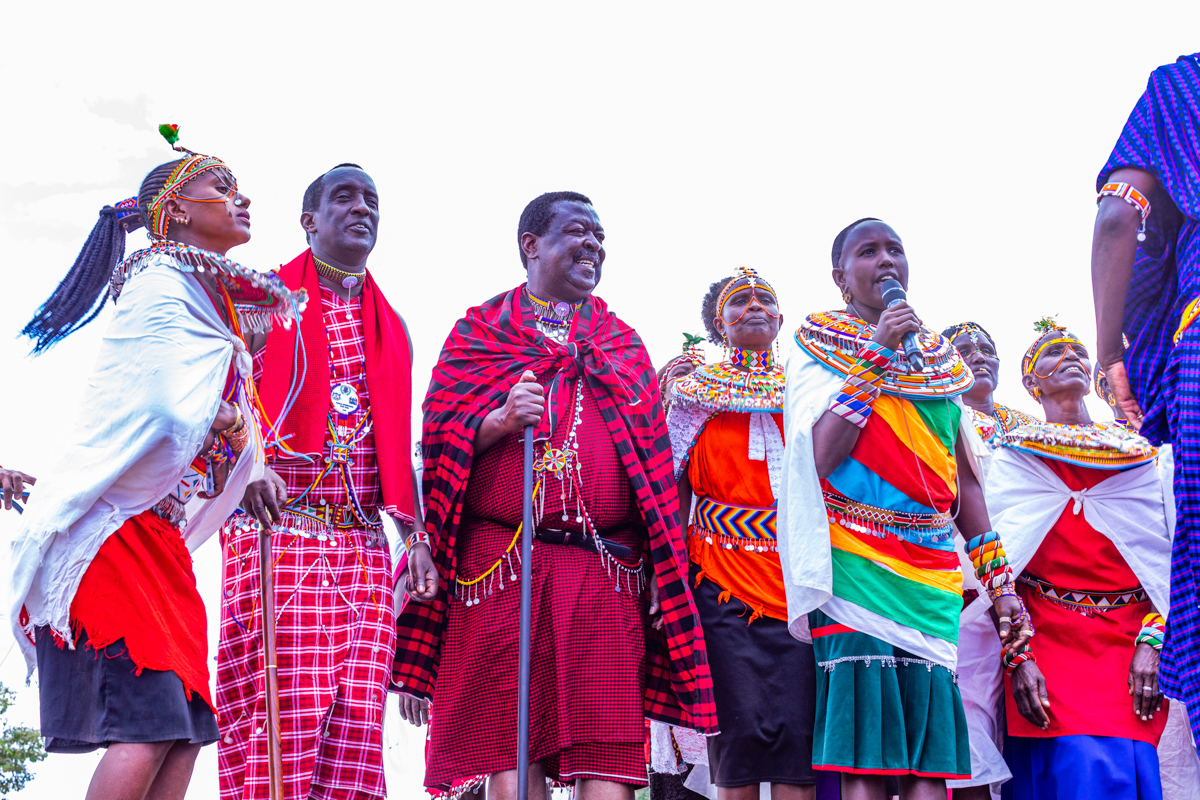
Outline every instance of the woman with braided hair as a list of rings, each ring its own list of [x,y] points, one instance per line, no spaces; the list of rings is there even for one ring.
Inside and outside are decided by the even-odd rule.
[[[724,361],[701,366],[677,382],[667,422],[671,435],[681,510],[693,509],[688,530],[689,577],[709,653],[720,733],[707,739],[708,767],[720,800],[757,800],[760,783],[770,783],[773,800],[815,798],[815,781],[811,763],[815,678],[812,646],[789,635],[783,577],[776,545],[775,513],[783,462],[782,407],[785,373],[776,363],[774,344],[783,321],[774,289],[753,270],[743,267],[733,276],[712,284],[701,306],[710,341],[727,349]]]
[[[1076,335],[1048,318],[1037,323],[1037,337],[1022,360],[1023,384],[1044,410],[1046,421],[1023,425],[1004,435],[988,471],[987,501],[1038,636],[1015,657],[1005,655],[1008,743],[1015,796],[1032,800],[1070,800],[1102,796],[1116,800],[1150,800],[1163,797],[1157,746],[1167,722],[1167,705],[1159,689],[1158,664],[1166,622],[1158,611],[1167,608],[1173,510],[1165,501],[1154,448],[1147,440],[1117,423],[1093,423],[1084,401],[1092,386],[1089,351]]]
[[[973,564],[998,616],[1001,640],[1011,650],[1030,636],[1000,541],[991,527],[978,474],[978,455],[983,448],[959,398],[972,384],[972,375],[950,342],[924,327],[907,301],[889,305],[882,299],[885,281],[908,285],[909,265],[902,240],[891,227],[876,219],[862,219],[842,230],[834,240],[832,276],[845,301],[845,309],[809,315],[795,333],[788,361],[784,416],[786,444],[779,509],[779,542],[790,628],[794,636],[812,639],[817,667],[813,768],[841,773],[842,798],[883,800],[886,776],[897,776],[904,800],[946,798],[946,780],[968,778],[972,773],[967,728],[955,673],[964,574],[953,541],[955,527],[970,540]],[[924,364],[918,369],[896,354],[911,333]]]
[[[197,591],[189,552],[216,531],[237,505],[246,484],[263,473],[263,454],[249,356],[242,331],[266,331],[275,316],[294,317],[303,301],[270,279],[227,260],[226,251],[249,240],[249,203],[223,161],[176,147],[185,157],[151,170],[136,198],[105,208],[73,267],[24,330],[39,354],[95,318],[110,296],[116,305],[82,404],[79,423],[55,468],[37,483],[12,548],[11,621],[30,670],[40,670],[41,731],[50,752],[78,753],[107,748],[92,778],[87,798],[132,797],[183,798],[199,748],[219,736],[209,686],[205,608]],[[153,243],[122,261],[125,232],[145,224]],[[172,145],[177,128],[162,126]]]

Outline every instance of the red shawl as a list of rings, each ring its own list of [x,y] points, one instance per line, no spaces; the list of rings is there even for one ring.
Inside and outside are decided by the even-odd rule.
[[[297,354],[294,333],[274,327],[268,336],[258,394],[269,419],[278,425],[268,438],[268,444],[279,441],[297,453],[324,453],[326,446],[326,422],[330,407],[328,340],[321,311],[319,278],[310,249],[279,269],[279,275],[290,289],[306,288],[310,305],[298,326],[304,349]],[[365,340],[366,375],[385,512],[411,522],[414,518],[412,480],[410,471],[411,355],[405,326],[368,273],[363,289],[361,310]],[[282,421],[279,416],[292,384],[294,364],[297,375],[305,375],[296,400]]]
[[[654,368],[637,333],[607,310],[606,302],[594,296],[584,303],[573,321],[573,342],[564,347],[535,329],[521,286],[470,310],[455,326],[443,348],[423,406],[424,490],[427,528],[435,541],[434,556],[444,588],[452,587],[456,576],[456,540],[473,453],[473,440],[485,415],[505,401],[508,389],[525,369],[539,373],[558,365],[557,383],[583,373],[589,383],[629,478],[647,528],[665,623],[663,632],[647,629],[645,704],[646,716],[710,733],[718,730],[713,691],[700,622],[687,583],[687,551],[683,542],[671,451]],[[408,601],[398,620],[398,648],[392,678],[407,692],[430,698],[436,678],[447,605],[444,591],[430,605]],[[548,389],[552,402],[566,404],[570,392]]]

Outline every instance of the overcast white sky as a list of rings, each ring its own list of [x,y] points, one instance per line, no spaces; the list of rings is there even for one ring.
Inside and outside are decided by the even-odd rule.
[[[381,236],[370,267],[414,333],[418,403],[445,335],[464,309],[523,281],[514,235],[520,209],[541,191],[572,189],[592,196],[607,232],[608,260],[598,294],[641,333],[658,365],[678,352],[684,330],[700,331],[699,303],[707,285],[745,263],[775,284],[788,321],[837,305],[828,256],[835,232],[855,218],[876,215],[894,226],[906,243],[911,267],[910,300],[931,327],[972,318],[996,335],[1003,361],[999,401],[1037,411],[1018,383],[1019,358],[1032,339],[1032,320],[1051,313],[1088,340],[1094,333],[1088,272],[1095,178],[1153,68],[1200,49],[1200,5],[1193,2],[960,3],[321,3],[21,3],[6,8],[6,42],[0,51],[6,163],[0,182],[0,237],[6,285],[0,296],[0,464],[46,475],[71,424],[108,314],[36,362],[15,335],[68,269],[103,205],[133,195],[146,172],[172,155],[154,130],[160,121],[180,124],[184,145],[226,159],[252,203],[254,240],[229,255],[264,271],[290,259],[305,247],[298,220],[302,190],[315,176],[342,160],[360,163],[374,176],[382,196]],[[422,739],[389,719],[389,788],[393,798],[421,798]],[[52,755],[20,797],[82,796],[97,757]],[[197,553],[197,573],[215,626],[219,553],[211,543]],[[4,625],[0,632],[0,681],[23,687],[23,666]],[[202,751],[189,798],[216,795],[215,747]],[[37,725],[37,691],[24,688],[8,719]],[[0,537],[11,539],[16,519],[3,515]]]

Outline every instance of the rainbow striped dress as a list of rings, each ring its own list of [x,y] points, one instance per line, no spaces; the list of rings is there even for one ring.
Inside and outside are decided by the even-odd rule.
[[[831,587],[824,600],[807,616],[819,669],[813,768],[864,774],[904,774],[937,778],[966,778],[971,772],[966,723],[955,674],[963,580],[950,511],[959,490],[955,445],[961,432],[975,429],[958,398],[974,381],[951,342],[925,329],[919,337],[927,367],[918,374],[895,359],[884,374],[880,395],[849,456],[819,485],[828,523]],[[848,373],[860,348],[874,334],[874,326],[842,311],[810,315],[796,333],[792,360],[811,361],[798,366],[789,362],[788,386],[801,375],[812,385],[837,388]],[[827,392],[816,389],[803,423],[812,426],[828,406]]]

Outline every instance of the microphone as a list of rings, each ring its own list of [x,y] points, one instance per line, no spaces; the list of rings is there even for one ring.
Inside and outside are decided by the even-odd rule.
[[[903,335],[902,342],[905,358],[914,371],[922,370],[925,366],[922,352],[918,344],[914,333],[910,332]],[[882,285],[882,296],[886,309],[906,300],[906,291],[896,279],[886,279]]]

